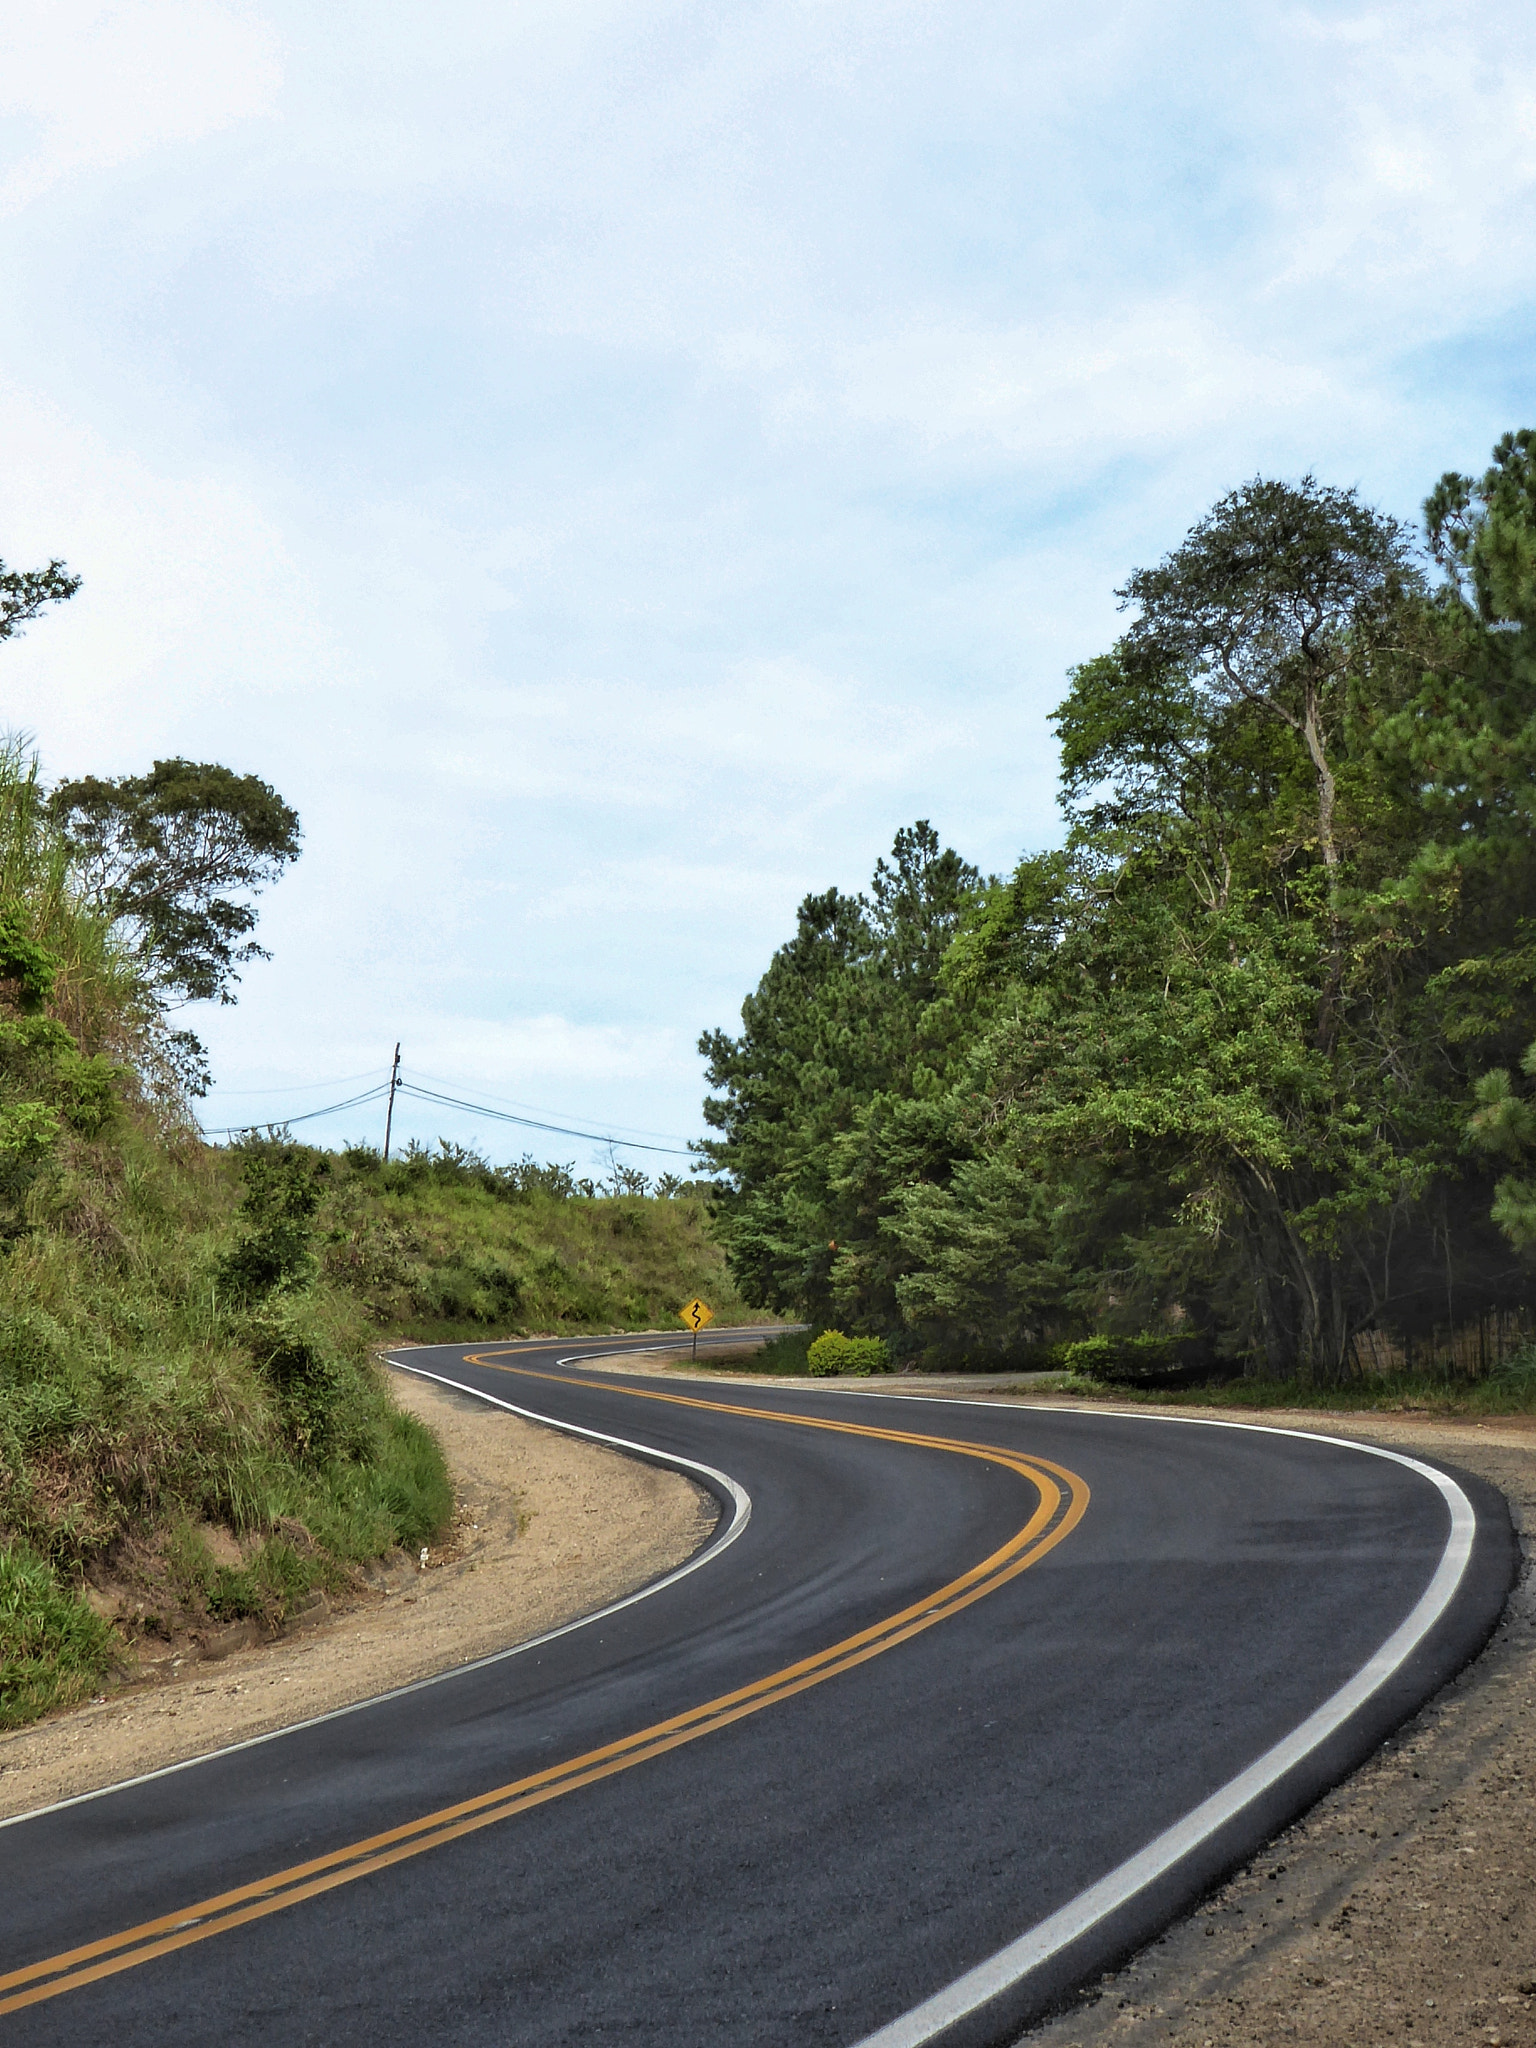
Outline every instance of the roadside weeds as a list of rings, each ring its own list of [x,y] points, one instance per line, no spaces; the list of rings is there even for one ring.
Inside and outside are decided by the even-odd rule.
[[[457,1509],[452,1535],[421,1562],[397,1552],[372,1570],[347,1607],[313,1607],[301,1632],[253,1643],[245,1623],[146,1672],[143,1681],[0,1737],[0,1819],[291,1725],[511,1646],[598,1608],[684,1561],[715,1526],[717,1504],[685,1478],[532,1424],[425,1381],[394,1373],[390,1386],[399,1405],[430,1424],[443,1443],[455,1481]]]

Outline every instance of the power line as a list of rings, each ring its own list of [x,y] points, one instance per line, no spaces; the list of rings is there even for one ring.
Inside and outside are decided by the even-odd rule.
[[[387,1155],[395,1097],[407,1094],[423,1100],[526,1129],[565,1136],[619,1150],[635,1150],[685,1158],[697,1156],[686,1147],[642,1143],[610,1133],[600,1133],[519,1115],[469,1100],[427,1089],[400,1078],[400,1054],[397,1046],[389,1078],[345,1101],[295,1116],[205,1129],[205,1136],[234,1136],[250,1130],[280,1127],[330,1116],[388,1096],[385,1159]]]
[[[249,1130],[285,1127],[290,1124],[328,1116],[379,1098],[387,1092],[388,1083],[380,1083],[371,1089],[346,1101],[328,1107],[286,1118],[245,1123],[235,1126],[206,1128],[205,1136],[236,1135]]]
[[[555,1116],[555,1112],[541,1112],[537,1107],[513,1098],[500,1097],[495,1091],[485,1090],[491,1102],[511,1110],[549,1117]],[[614,1133],[631,1132],[637,1137],[662,1139],[676,1135],[672,1133],[661,1133],[646,1127],[614,1125]],[[458,1085],[450,1079],[432,1075],[421,1069],[414,1070],[423,1074],[424,1082],[435,1082],[446,1089]],[[555,1124],[538,1127],[565,1130],[564,1126]],[[616,1135],[613,1142],[620,1142]]]
[[[686,1148],[643,1144],[604,1133],[597,1133],[514,1115],[507,1112],[421,1088],[403,1080],[398,1085],[398,1092],[526,1128],[575,1138],[624,1150],[638,1150],[692,1158],[694,1154]]]
[[[241,1099],[295,1093],[314,1092],[339,1085],[346,1085],[370,1078],[378,1070],[370,1069],[357,1075],[338,1077],[307,1083],[290,1083],[277,1087],[260,1089],[228,1090],[221,1089],[221,1093],[230,1093]]]

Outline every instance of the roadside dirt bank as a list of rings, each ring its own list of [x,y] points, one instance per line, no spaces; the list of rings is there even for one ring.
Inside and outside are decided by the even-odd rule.
[[[715,1526],[716,1503],[686,1479],[523,1421],[402,1373],[390,1377],[396,1400],[438,1431],[453,1475],[458,1508],[453,1532],[423,1570],[398,1553],[356,1603],[272,1644],[237,1649],[220,1659],[194,1661],[0,1738],[0,1817],[7,1817],[168,1765],[389,1690],[530,1638],[603,1605],[684,1561]]]

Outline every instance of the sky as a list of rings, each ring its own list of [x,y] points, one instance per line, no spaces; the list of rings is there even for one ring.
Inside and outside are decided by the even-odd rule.
[[[213,1055],[208,1129],[308,1114],[383,1078],[396,1040],[415,1083],[580,1130],[681,1149],[702,1131],[700,1030],[731,1025],[807,891],[862,886],[899,827],[921,817],[987,872],[1059,838],[1050,722],[1068,668],[1111,644],[1126,575],[1165,554],[1219,495],[1254,474],[1319,475],[1411,520],[1442,470],[1480,470],[1501,431],[1536,421],[1536,12],[1523,0],[1340,5],[804,0],[722,6],[603,0],[235,5],[189,0],[7,0],[0,29],[0,557],[23,567],[61,556],[85,579],[80,595],[0,650],[0,717],[35,738],[47,778],[135,773],[167,755],[219,761],[272,782],[303,818],[304,856],[260,907],[269,960],[247,969],[236,1006],[187,1013]],[[394,1134],[601,1166],[607,1148],[403,1099]],[[325,1143],[383,1136],[372,1104],[294,1127]],[[652,1172],[683,1160],[621,1150]]]

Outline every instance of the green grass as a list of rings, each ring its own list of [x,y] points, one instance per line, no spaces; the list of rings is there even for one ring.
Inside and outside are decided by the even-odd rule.
[[[332,1159],[320,1222],[326,1278],[363,1307],[373,1324],[394,1336],[437,1342],[549,1332],[583,1334],[677,1327],[677,1309],[696,1294],[706,1299],[723,1327],[759,1319],[740,1297],[710,1230],[706,1204],[694,1196],[562,1195],[518,1183],[461,1154],[416,1155],[385,1167],[363,1147]]]
[[[74,1698],[158,1638],[250,1616],[274,1628],[323,1586],[342,1588],[370,1558],[432,1542],[452,1515],[453,1494],[442,1453],[428,1430],[395,1410],[374,1352],[378,1336],[364,1305],[326,1279],[262,1306],[224,1297],[220,1274],[238,1232],[239,1164],[186,1139],[168,1141],[137,1116],[93,1143],[73,1143],[30,1201],[31,1225],[0,1252],[0,1653],[0,1719],[9,1726]],[[129,1617],[109,1627],[83,1598],[90,1584],[127,1598]],[[241,1563],[217,1565],[194,1530],[211,1524],[239,1543]]]
[[[61,1584],[50,1564],[21,1545],[0,1548],[0,1729],[21,1725],[57,1705],[71,1703],[94,1689],[111,1665],[115,1646],[111,1628],[86,1604]]]
[[[73,1138],[29,1195],[26,1223],[0,1250],[0,1556],[12,1576],[0,1619],[0,1711],[12,1724],[71,1700],[160,1639],[248,1618],[274,1629],[323,1588],[345,1588],[372,1558],[433,1543],[453,1514],[453,1490],[431,1431],[394,1408],[376,1353],[393,1337],[446,1341],[537,1332],[603,1333],[675,1326],[678,1305],[699,1293],[726,1326],[753,1319],[728,1277],[701,1199],[563,1194],[450,1153],[382,1165],[366,1151],[334,1156],[275,1144],[214,1151],[133,1111],[90,1142]],[[319,1212],[241,1213],[242,1173],[252,1159],[321,1189]],[[111,1626],[85,1600],[90,1588],[119,1609]],[[269,1253],[292,1269],[253,1280]],[[220,1532],[221,1563],[200,1531]]]

